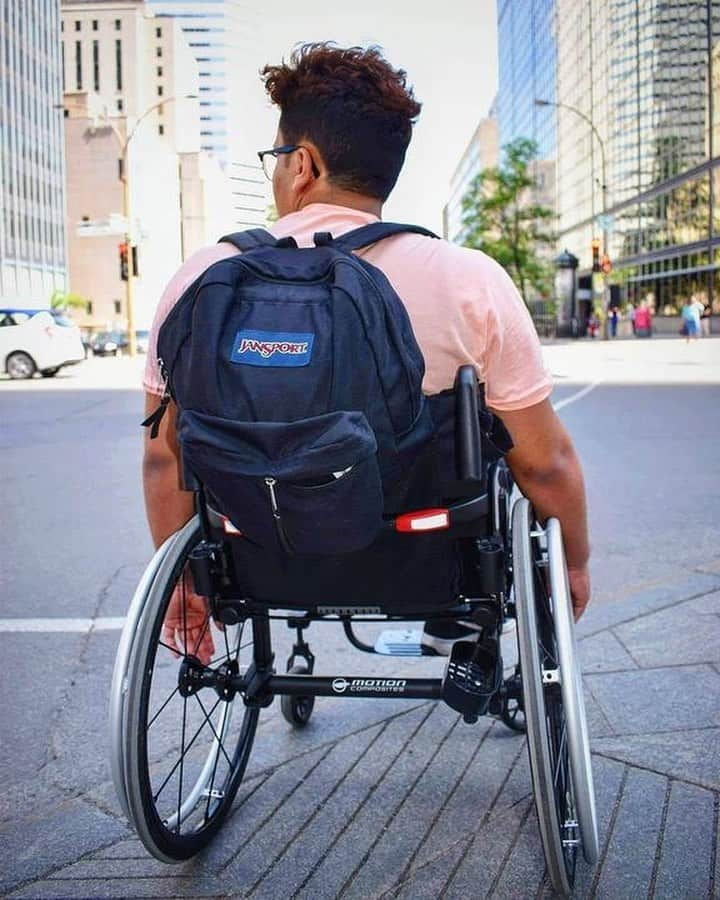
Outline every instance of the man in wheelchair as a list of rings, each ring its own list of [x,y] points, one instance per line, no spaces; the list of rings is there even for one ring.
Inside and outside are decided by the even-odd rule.
[[[272,228],[231,235],[187,259],[162,295],[151,334],[144,380],[147,412],[143,480],[148,521],[157,551],[137,588],[118,651],[111,698],[113,775],[123,807],[148,849],[165,862],[187,858],[203,848],[222,824],[244,775],[260,711],[280,695],[283,716],[296,727],[308,723],[315,696],[440,698],[471,722],[490,710],[518,731],[517,711],[525,718],[541,834],[553,885],[568,893],[580,843],[588,862],[597,858],[597,833],[581,681],[575,666],[572,620],[582,614],[590,598],[585,493],[579,460],[549,401],[552,386],[528,311],[505,271],[480,251],[450,245],[420,227],[382,223],[382,209],[402,167],[420,105],[405,80],[376,50],[313,44],[296,49],[289,62],[263,69],[266,91],[281,113],[274,145],[258,154],[273,188],[279,218]],[[314,657],[302,634],[315,621],[339,621],[356,649],[390,655],[448,655],[444,679],[313,677]],[[425,622],[424,633],[384,631],[373,648],[352,631],[356,617]],[[504,683],[498,640],[505,616],[517,617],[520,664],[513,678]],[[285,674],[276,674],[269,619],[281,618],[298,633]],[[524,495],[509,511],[513,479]]]
[[[432,398],[452,389],[458,366],[472,364],[485,387],[486,402],[511,434],[513,446],[506,458],[513,477],[541,520],[557,516],[562,526],[575,617],[582,615],[590,596],[585,496],[581,468],[570,438],[549,403],[552,384],[542,362],[540,345],[524,303],[504,270],[485,254],[422,235],[401,233],[356,251],[386,275],[405,305],[426,366],[422,392]],[[260,153],[266,174],[271,178],[279,218],[270,231],[275,238],[293,237],[299,247],[312,247],[315,233],[328,233],[336,237],[381,220],[382,208],[400,172],[420,105],[406,85],[404,72],[393,70],[376,50],[341,49],[323,45],[308,45],[296,51],[290,63],[266,67],[263,74],[269,97],[280,108],[280,122],[273,148]],[[179,489],[182,481],[175,404],[171,399],[155,440],[146,439],[143,470],[147,515],[156,547],[193,515],[193,494]],[[180,297],[212,264],[238,253],[237,246],[225,242],[197,251],[176,273],[161,299],[152,332],[144,380],[148,415],[156,409],[165,386],[157,359],[158,330]],[[427,622],[423,641],[437,652],[447,653],[454,640],[471,636],[473,625],[438,621]],[[169,611],[166,637],[171,644],[181,615]],[[212,653],[207,633],[198,649],[201,657]],[[198,600],[188,613],[202,619],[202,602]]]

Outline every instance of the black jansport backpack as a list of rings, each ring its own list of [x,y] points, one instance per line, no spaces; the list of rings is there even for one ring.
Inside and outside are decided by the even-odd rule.
[[[221,238],[243,252],[212,264],[177,302],[159,331],[158,356],[167,387],[160,408],[142,424],[156,426],[171,396],[179,407],[178,434],[185,469],[201,482],[210,499],[250,541],[291,554],[338,555],[370,546],[381,528],[386,497],[431,443],[435,429],[421,387],[425,365],[403,304],[382,272],[351,252],[402,231],[436,237],[420,227],[375,222],[335,239],[326,233],[316,234],[314,248],[299,249],[292,238],[277,240],[261,228]]]

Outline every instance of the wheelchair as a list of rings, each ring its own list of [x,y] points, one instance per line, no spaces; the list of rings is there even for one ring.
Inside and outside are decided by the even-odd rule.
[[[455,499],[444,507],[398,513],[387,522],[385,551],[374,546],[369,553],[386,553],[376,580],[363,553],[354,571],[349,561],[329,562],[316,578],[307,558],[281,572],[277,584],[248,582],[247,541],[196,483],[196,515],[158,549],[141,578],[129,609],[116,658],[110,701],[112,775],[123,811],[150,854],[167,863],[188,859],[203,849],[222,826],[245,774],[261,712],[279,696],[282,715],[295,728],[303,728],[311,718],[315,697],[432,699],[445,702],[471,724],[484,714],[496,715],[511,729],[526,733],[537,818],[550,882],[561,895],[570,895],[580,852],[591,866],[598,859],[598,835],[590,752],[569,587],[559,521],[536,522],[529,500],[520,496],[502,459],[485,466],[478,420],[481,396],[473,368],[461,367],[452,399],[456,474]],[[355,649],[383,656],[428,656],[415,631],[386,629],[372,646],[356,635],[358,623],[407,623],[430,618],[447,622],[473,622],[478,640],[455,642],[442,678],[314,676],[315,658],[304,633],[314,623],[338,623]],[[296,635],[285,673],[276,673],[270,621],[284,620]],[[498,641],[505,624],[515,618],[519,660],[511,677],[505,679]],[[396,602],[407,579],[406,555],[411,567],[422,567],[427,596]],[[432,581],[448,560],[459,561],[454,580]],[[204,663],[197,647],[211,635],[215,652]],[[168,631],[179,636],[179,644],[168,643]],[[437,601],[443,584],[447,594]]]

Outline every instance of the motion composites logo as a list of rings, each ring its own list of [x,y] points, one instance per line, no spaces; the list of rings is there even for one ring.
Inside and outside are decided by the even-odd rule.
[[[311,359],[315,334],[311,333],[285,333],[242,330],[236,333],[230,360],[234,363],[255,366],[292,367],[308,365]]]
[[[386,693],[394,693],[392,694],[404,693],[407,683],[407,679],[386,679],[358,678],[348,679],[341,677],[333,679],[332,686],[333,691],[337,694],[359,692]]]

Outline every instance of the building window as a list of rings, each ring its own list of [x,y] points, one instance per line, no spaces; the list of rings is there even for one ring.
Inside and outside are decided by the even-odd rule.
[[[80,41],[76,41],[75,46],[76,79],[76,89],[81,92],[82,89],[82,45]]]
[[[122,23],[120,19],[116,19],[115,22],[115,30],[120,32]]]
[[[163,73],[163,69],[162,66],[158,66],[157,69],[157,75],[158,77],[162,77]]]
[[[158,132],[160,136],[164,135],[165,131],[164,125],[162,124],[161,123],[158,127]]]
[[[158,85],[157,90],[157,95],[159,96],[163,96],[163,87],[162,85]]]
[[[75,22],[75,30],[76,32],[80,32],[81,30],[81,21],[77,20]]]
[[[156,57],[161,58],[162,56],[162,47],[158,47],[160,46],[156,47]]]
[[[98,20],[92,20],[92,30],[94,31],[98,31],[99,25],[99,24]]]
[[[121,301],[115,299],[114,304],[114,311],[117,316],[121,313]]]
[[[97,40],[93,40],[92,44],[93,62],[93,82],[95,91],[99,92],[100,88],[99,65],[99,43]]]
[[[121,112],[123,111],[123,107],[124,107],[122,99],[118,99],[117,102],[117,110]]]
[[[64,20],[61,20],[61,32],[64,32]]]
[[[69,118],[69,110],[70,109],[64,108],[63,112],[64,116],[64,118]]]
[[[122,89],[122,43],[120,39],[116,39],[115,44],[116,70],[116,89],[121,92]]]
[[[156,30],[156,36],[157,38],[161,38],[162,36],[162,29],[161,27],[157,27]]]
[[[92,315],[93,313],[93,305],[92,301],[87,301],[86,304],[86,314],[88,315]]]

